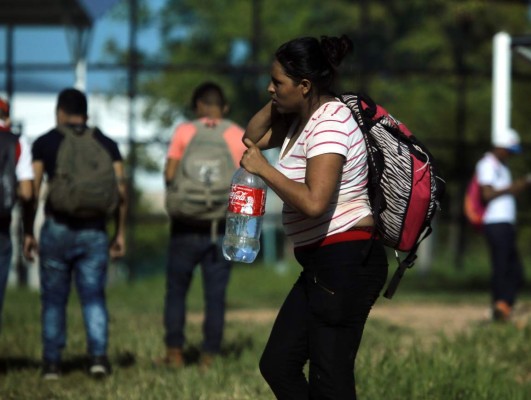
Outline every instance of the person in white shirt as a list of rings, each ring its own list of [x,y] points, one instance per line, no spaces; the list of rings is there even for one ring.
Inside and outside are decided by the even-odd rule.
[[[516,212],[516,201],[515,196],[530,186],[529,179],[521,178],[513,182],[511,172],[506,164],[508,158],[521,151],[520,139],[516,131],[511,129],[505,135],[494,142],[492,149],[479,160],[476,166],[476,172],[483,199],[487,205],[483,220],[483,231],[489,248],[491,263],[491,280],[492,318],[496,321],[509,321],[519,289],[523,286],[524,280],[523,267],[517,247]]]
[[[271,70],[271,81],[267,89],[272,99],[249,121],[244,138],[247,148],[239,164],[246,170],[261,177],[284,202],[282,217],[284,230],[295,246],[295,257],[302,267],[302,271],[280,310],[260,362],[261,373],[278,399],[328,398],[333,399],[356,399],[354,366],[366,319],[386,280],[388,264],[382,240],[370,238],[374,223],[368,197],[368,174],[367,153],[362,134],[348,107],[337,99],[331,90],[336,68],[352,48],[350,39],[343,37],[299,38],[285,43],[276,51]],[[270,165],[260,150],[280,146],[280,157],[276,166]],[[309,365],[308,379],[302,371],[307,361]]]

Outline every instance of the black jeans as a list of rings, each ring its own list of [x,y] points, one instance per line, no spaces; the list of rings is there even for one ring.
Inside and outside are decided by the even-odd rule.
[[[310,250],[295,251],[295,256],[304,269],[286,299],[279,312],[260,362],[260,370],[277,398],[293,400],[302,399],[356,399],[354,372],[354,363],[367,317],[387,278],[387,258],[382,244],[376,240],[370,246],[370,241],[363,240],[338,243]],[[309,380],[303,374],[303,367],[309,360]]]
[[[517,247],[517,240],[516,229],[514,225],[509,223],[484,224],[484,230],[490,252],[492,273],[491,278],[491,287],[492,301],[504,300],[511,306],[515,303],[518,291],[522,288],[524,281],[524,272]]]

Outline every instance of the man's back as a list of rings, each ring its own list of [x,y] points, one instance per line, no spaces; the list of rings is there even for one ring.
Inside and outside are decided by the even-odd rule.
[[[476,171],[478,182],[480,186],[490,186],[495,190],[502,190],[511,186],[512,180],[511,172],[507,166],[495,157],[497,156],[490,152],[485,154],[483,158],[478,163],[476,167]],[[499,223],[501,222],[516,223],[516,201],[512,194],[508,193],[494,198],[488,202],[485,213],[483,217],[483,223]]]
[[[44,170],[49,179],[53,179],[55,174],[57,155],[62,141],[64,137],[56,127],[36,139],[33,145],[33,154],[34,160],[38,160],[43,162]],[[98,128],[94,132],[95,139],[105,147],[113,159],[121,161],[122,159],[116,142],[106,135],[102,133]]]
[[[182,123],[176,128],[167,154],[168,158],[180,160],[183,156],[185,150],[192,139],[197,132],[197,124],[201,123],[208,126],[223,120],[205,117]],[[224,119],[228,124],[224,130],[223,137],[230,151],[235,168],[237,168],[242,155],[246,148],[242,141],[244,130],[238,125],[230,120]]]
[[[112,184],[113,189],[108,185],[104,186],[106,193],[110,190],[116,191],[116,181],[113,170],[113,163],[122,160],[117,144],[98,129],[89,129],[83,126],[73,127],[73,129],[83,130],[82,135],[92,135],[89,137],[71,138],[67,135],[77,135],[72,132],[65,132],[65,127],[55,128],[38,138],[33,145],[33,156],[34,162],[41,162],[50,183],[50,190],[49,197],[46,203],[46,212],[69,222],[77,223],[81,220],[90,219],[92,224],[97,224],[101,229],[104,225],[107,214],[103,213],[80,213],[70,209],[76,191],[72,188],[67,188],[56,182],[74,181],[80,189],[96,189],[95,185],[100,185],[104,176],[111,174],[113,180]],[[98,158],[109,158],[104,169],[109,172],[104,175]],[[96,174],[91,174],[93,183],[82,181],[87,179],[87,174],[92,168]],[[74,160],[78,167],[82,164],[86,169],[75,168],[68,161]],[[61,201],[68,198],[70,206],[64,208]],[[65,195],[64,189],[72,190],[69,195]],[[117,193],[111,193],[114,197]]]
[[[244,131],[229,120],[202,118],[181,125],[176,131],[167,156],[180,161],[171,183],[167,187],[166,207],[170,216],[201,222],[220,220],[224,218],[231,179],[237,165],[236,157],[241,157],[242,152],[238,149],[238,145],[243,146],[241,140]]]

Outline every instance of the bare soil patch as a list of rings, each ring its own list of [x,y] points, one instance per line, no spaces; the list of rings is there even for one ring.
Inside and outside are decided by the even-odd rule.
[[[379,301],[371,312],[370,318],[383,320],[399,327],[411,329],[423,336],[437,335],[441,333],[447,336],[451,336],[469,329],[482,323],[490,322],[490,310],[488,305],[466,304],[410,303],[387,302]],[[273,309],[256,309],[254,310],[228,310],[226,317],[227,321],[246,321],[255,323],[272,324],[279,310]],[[522,302],[517,305],[512,322],[521,327],[531,322],[531,302]],[[187,318],[192,322],[200,322],[203,318],[202,313],[193,313]]]
[[[421,334],[435,334],[442,333],[449,336],[465,331],[473,327],[483,323],[487,323],[491,321],[491,311],[489,305],[468,304],[416,303],[402,303],[392,304],[378,303],[371,312],[371,318],[379,318],[398,326],[410,328]],[[531,302],[520,302],[515,308],[511,322],[521,327],[531,322]]]

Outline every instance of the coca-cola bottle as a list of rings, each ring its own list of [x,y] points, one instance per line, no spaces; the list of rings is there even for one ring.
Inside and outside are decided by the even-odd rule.
[[[263,216],[265,211],[266,195],[267,186],[261,178],[248,172],[243,168],[239,168],[233,176],[226,220],[226,227],[223,245],[223,252],[225,259],[234,261],[250,263],[254,261],[260,249],[260,238]]]

